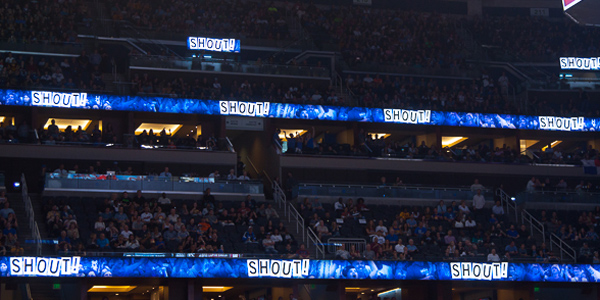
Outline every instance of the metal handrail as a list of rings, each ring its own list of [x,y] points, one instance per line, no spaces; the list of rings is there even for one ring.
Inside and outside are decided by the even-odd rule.
[[[308,238],[310,242],[312,242],[315,247],[316,250],[315,255],[318,260],[319,257],[319,253],[321,254],[321,258],[325,258],[325,251],[324,246],[323,244],[315,233],[311,228],[308,228],[307,233],[308,231]]]
[[[550,233],[550,250],[552,250],[553,246],[554,245],[555,245],[559,248],[561,261],[563,260],[563,254],[565,254],[570,257],[574,261],[572,262],[577,262],[577,253],[575,249],[570,246],[554,233]]]
[[[526,220],[529,223],[530,227],[530,232],[533,232],[533,229],[536,229],[542,235],[544,244],[546,241],[545,228],[543,224],[528,212],[524,210],[523,210],[521,214],[521,223],[524,224]]]
[[[288,212],[289,212],[288,217],[288,222],[291,222],[291,218],[295,218],[296,222],[296,227],[298,234],[301,229],[302,234],[302,238],[303,242],[306,242],[306,230],[305,223],[304,219],[297,210],[291,203],[286,203],[289,207]]]
[[[39,256],[42,250],[41,235],[39,231],[39,228],[35,219],[35,215],[31,199],[28,194],[28,189],[26,181],[24,174],[21,174],[21,181],[22,195],[25,209],[26,217],[28,218],[28,222],[31,229],[31,233],[32,237],[35,241],[36,247],[36,252]]]
[[[574,249],[554,233],[549,233],[550,243],[550,250],[552,250],[554,244],[559,248],[561,261],[565,255],[569,256],[575,263],[577,257],[575,248]],[[521,223],[524,224],[529,223],[531,233],[535,228],[542,236],[544,244],[546,241],[546,236],[545,227],[543,223],[536,218],[532,216],[529,212],[524,209],[520,211],[521,219]],[[516,220],[518,223],[518,215],[519,211],[516,204],[502,189],[498,189],[496,193],[501,199],[501,203],[506,204],[507,210],[507,214],[509,207],[513,209],[515,213]]]
[[[236,152],[232,143],[228,137],[225,137],[226,142],[227,140],[228,150],[233,153],[235,153]]]
[[[511,198],[508,194],[501,189],[497,189],[496,191],[496,195],[500,197],[501,204],[503,208],[506,207],[505,213],[506,212],[507,216],[512,208],[513,213],[514,211],[515,217],[515,222],[518,223],[519,219],[518,217],[519,211],[516,204]]]
[[[471,191],[471,186],[459,187],[431,186],[409,185],[403,185],[399,186],[389,185],[384,186],[375,184],[349,184],[345,183],[339,184],[310,183],[300,183],[299,186],[308,187],[312,186],[323,187],[336,187],[359,188],[374,188],[401,189],[408,190],[406,189],[427,190],[431,190],[440,189],[446,191]],[[482,192],[491,192],[493,189],[487,189],[483,188]]]

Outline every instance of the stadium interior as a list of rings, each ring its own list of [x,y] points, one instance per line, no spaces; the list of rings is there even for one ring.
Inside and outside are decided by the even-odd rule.
[[[131,0],[4,0],[0,8],[0,299],[164,300],[185,299],[303,300],[316,299],[368,300],[435,299],[442,300],[503,299],[600,299],[600,252],[600,9],[594,0],[535,0],[513,1],[453,0],[400,1],[366,0],[260,1],[252,0],[149,1]]]

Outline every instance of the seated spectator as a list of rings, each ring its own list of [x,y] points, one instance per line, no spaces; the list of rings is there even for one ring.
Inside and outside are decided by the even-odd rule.
[[[514,225],[511,224],[509,230],[506,231],[506,236],[514,240],[520,238],[518,231],[516,230]]]
[[[303,258],[301,259],[307,258],[309,257],[309,253],[307,249],[305,248],[305,244],[301,244],[299,248],[296,252],[298,258]]]
[[[278,252],[275,248],[275,242],[272,240],[271,235],[272,234],[267,233],[267,235],[262,241],[262,245],[264,249],[267,254],[277,254]]]
[[[492,212],[497,216],[503,216],[505,212],[499,200],[498,200],[492,208]]]
[[[511,256],[509,257],[514,257],[518,256],[519,250],[515,244],[514,240],[513,242],[512,240],[511,243],[505,247],[505,252],[509,254]]]
[[[496,249],[491,249],[491,252],[488,254],[487,259],[488,262],[499,262],[501,261],[499,256],[496,252]]]
[[[279,216],[277,212],[273,207],[272,204],[268,204],[267,208],[264,211],[265,216],[269,219],[274,218],[280,219],[279,218]]]
[[[399,239],[394,247],[395,255],[394,254],[395,259],[403,260],[407,251],[406,248],[406,246],[404,246],[402,241],[403,240]]]
[[[242,242],[247,243],[257,243],[257,239],[253,231],[253,227],[251,225],[243,235],[242,238]]]
[[[362,257],[367,260],[373,260],[376,258],[376,254],[374,250],[373,252],[371,245],[367,243],[365,251],[363,251],[363,253]],[[337,258],[337,254],[336,252],[336,256]],[[344,259],[348,259],[350,258],[346,258]]]
[[[470,215],[465,222],[465,228],[471,229],[476,227],[477,225],[475,219],[474,221]]]
[[[418,247],[414,244],[414,240],[413,239],[409,239],[409,242],[407,246],[406,245],[406,249],[409,255],[413,255],[419,252]]]

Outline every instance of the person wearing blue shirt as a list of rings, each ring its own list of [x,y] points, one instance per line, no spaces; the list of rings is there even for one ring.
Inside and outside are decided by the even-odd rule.
[[[412,215],[408,220],[406,220],[407,225],[412,228],[417,226],[417,222]]]
[[[399,240],[399,236],[394,232],[394,229],[390,229],[388,235],[386,235],[385,239],[391,242],[390,243],[395,243]]]
[[[448,222],[452,222],[455,219],[456,215],[452,208],[448,208],[445,214],[444,213],[444,217]]]
[[[505,252],[506,252],[512,256],[517,256],[518,254],[518,248],[516,246],[514,241],[513,240],[510,244],[505,247]]]
[[[256,243],[257,241],[255,234],[253,232],[253,228],[251,225],[246,232],[244,234],[242,238],[242,241],[245,243]]]
[[[442,214],[447,211],[446,205],[445,205],[443,200],[440,200],[440,201],[437,207],[436,206],[438,213],[442,213]]]
[[[426,231],[427,233],[427,228],[424,224],[423,222],[420,222],[419,226],[415,229],[414,233],[419,237],[425,235]]]
[[[106,249],[110,248],[109,245],[109,241],[106,237],[104,233],[101,233],[99,237],[96,241],[97,246],[98,244],[99,249]]]
[[[517,230],[516,230],[514,225],[511,225],[509,229],[509,230],[506,231],[506,235],[511,238],[514,239],[518,239],[520,236]]]
[[[165,167],[164,171],[159,174],[159,177],[164,178],[171,178],[172,176],[173,175],[169,172],[169,168],[167,167]]]

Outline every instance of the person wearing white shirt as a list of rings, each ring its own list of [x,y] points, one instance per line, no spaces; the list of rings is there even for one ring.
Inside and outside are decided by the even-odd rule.
[[[462,200],[460,205],[459,206],[459,211],[461,211],[464,215],[468,215],[471,212],[469,208],[466,204],[466,201],[464,200]]]
[[[471,186],[471,190],[472,192],[476,192],[478,190],[483,190],[484,188],[484,186],[479,183],[478,179],[475,179],[473,184]]]
[[[397,243],[394,248],[396,252],[396,253],[401,254],[405,254],[406,248],[406,246],[402,244],[402,239],[399,239]]]
[[[129,236],[133,235],[133,232],[129,230],[128,226],[124,224],[123,229],[120,234],[121,235],[122,235],[126,238],[124,239],[129,239]]]
[[[465,225],[461,220],[457,218],[455,221],[454,226],[456,228],[464,228],[465,226]]]
[[[344,205],[343,200],[342,198],[339,198],[338,203],[337,201],[334,205],[334,209],[337,211],[343,211],[345,207],[345,203]]]
[[[378,224],[378,226],[376,226],[375,230],[376,232],[380,231],[383,232],[384,235],[387,235],[388,231],[387,227],[383,225],[383,221],[381,219]]]
[[[490,254],[488,254],[487,260],[491,262],[500,262],[500,258],[496,252],[496,250],[494,249],[492,249]]]
[[[274,243],[278,243],[283,242],[283,239],[281,235],[277,229],[275,229],[273,234],[271,235],[271,239]]]
[[[477,194],[474,196],[473,197],[473,208],[476,210],[481,210],[485,205],[485,199],[483,195],[481,193],[481,189],[477,190]]]
[[[162,193],[161,197],[158,198],[158,203],[162,205],[166,205],[171,204],[171,200],[166,196],[166,193]]]
[[[534,192],[536,187],[536,181],[535,177],[532,177],[530,181],[529,180],[526,186],[526,191],[530,193]]]
[[[150,223],[153,217],[153,215],[150,211],[148,207],[146,207],[144,212],[141,215],[142,221],[145,223]]]
[[[248,181],[251,179],[249,177],[247,171],[243,171],[243,174],[237,178],[237,180]]]
[[[470,216],[465,223],[465,227],[468,228],[472,228],[476,227],[476,223],[475,220],[473,220]]]
[[[492,211],[495,215],[500,216],[505,214],[503,207],[501,205],[500,201],[496,201],[496,204],[492,207]]]
[[[235,173],[234,169],[230,169],[230,173],[227,176],[227,180],[237,180],[237,177]]]
[[[59,168],[55,169],[53,173],[57,173],[61,176],[65,176],[69,173],[68,172],[64,167],[64,164],[60,164]]]

